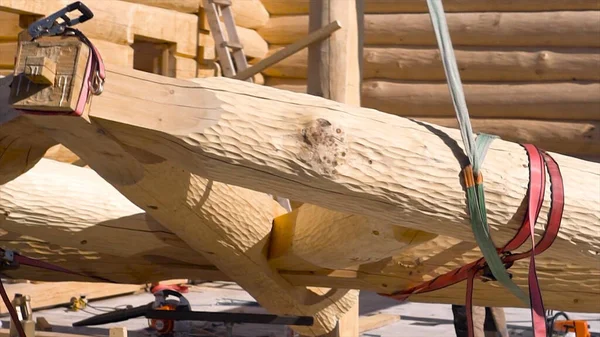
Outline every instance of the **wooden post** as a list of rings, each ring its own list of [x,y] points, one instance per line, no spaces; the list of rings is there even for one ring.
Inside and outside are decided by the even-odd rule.
[[[327,39],[309,46],[308,57],[308,84],[307,93],[351,105],[360,106],[362,70],[363,17],[363,0],[348,1],[344,0],[316,0],[310,2],[309,23],[309,33],[318,30],[335,20],[341,22],[342,28],[334,33]],[[357,300],[352,309],[339,319],[336,329],[325,336],[331,337],[359,337],[359,301]]]

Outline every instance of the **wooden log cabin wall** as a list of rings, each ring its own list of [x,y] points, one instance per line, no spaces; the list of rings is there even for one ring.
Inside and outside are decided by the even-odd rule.
[[[548,150],[589,159],[600,160],[600,2],[596,0],[526,0],[520,1],[444,0],[443,2],[473,124],[475,131],[493,133],[507,140],[519,142],[532,142]],[[457,127],[456,121],[425,0],[365,0],[364,79],[362,89],[362,106],[390,113],[413,118],[449,127]],[[271,17],[268,24],[257,31],[269,44],[269,54],[305,35],[308,29],[309,0],[262,0]],[[307,51],[305,50],[262,72],[267,85],[299,92],[306,91]]]
[[[88,0],[83,2],[94,12],[95,18],[77,27],[85,33],[99,49],[107,64],[130,67],[140,70],[178,78],[189,78],[215,76],[220,74],[216,61],[215,46],[208,27],[201,0]],[[12,73],[19,32],[35,19],[54,12],[72,1],[58,0],[40,1],[0,0],[0,74]],[[268,51],[268,44],[255,30],[267,24],[270,15],[259,0],[233,1],[232,7],[238,33],[249,61],[265,58]],[[262,83],[262,75],[256,75],[255,82]]]

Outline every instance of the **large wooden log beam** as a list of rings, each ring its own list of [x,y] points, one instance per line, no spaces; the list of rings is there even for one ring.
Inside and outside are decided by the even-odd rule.
[[[392,223],[402,219],[404,226],[472,242],[463,191],[460,181],[460,158],[459,134],[454,130],[423,124],[368,109],[352,107],[315,97],[259,86],[242,84],[238,81],[221,78],[198,79],[197,83],[161,78],[161,84],[149,74],[126,70],[109,72],[112,79],[101,96],[95,97],[89,117],[129,146],[141,148],[206,177],[346,212],[362,214]],[[597,263],[600,239],[593,225],[600,216],[594,207],[599,201],[598,190],[600,183],[596,164],[556,155],[565,177],[567,197],[562,229],[553,247],[545,254],[568,261],[593,265]],[[508,241],[520,225],[528,180],[527,160],[525,152],[519,145],[500,140],[493,143],[484,167],[490,223],[497,244]],[[546,218],[550,198],[548,192],[538,228]],[[135,99],[137,104],[123,114],[120,108]],[[437,185],[430,182],[431,176],[436,176]]]
[[[54,244],[31,236],[4,231],[0,237],[0,243],[3,248],[16,250],[25,256],[44,261],[57,265],[83,275],[66,274],[28,266],[21,266],[17,269],[3,271],[3,276],[18,279],[24,279],[36,281],[65,281],[102,282],[94,277],[99,277],[112,282],[134,284],[150,283],[173,278],[184,278],[208,280],[229,280],[227,276],[210,264],[192,263],[174,258],[163,258],[167,250],[148,251],[144,254],[126,257],[117,256],[79,248]]]
[[[493,12],[512,12],[529,11],[534,12],[549,11],[572,10],[600,10],[600,3],[595,0],[572,0],[568,1],[560,0],[532,0],[510,1],[482,0],[475,1],[453,0],[444,0],[444,10],[448,12],[482,12],[486,11]],[[392,0],[365,0],[365,13],[428,13],[426,2],[420,0],[404,0],[400,1]],[[308,14],[310,0],[262,0],[262,2],[271,15]]]
[[[600,47],[600,40],[596,38],[600,33],[600,25],[598,25],[598,11],[557,11],[552,12],[518,13],[511,12],[477,13],[448,13],[446,17],[453,44],[457,46],[516,46],[557,47],[561,46],[580,47]],[[403,45],[432,46],[436,45],[429,14],[366,14],[365,19],[365,45]],[[300,38],[308,30],[308,15],[271,17],[266,26],[257,31],[271,44],[288,44]]]
[[[50,243],[122,257],[128,257],[158,250],[171,251],[164,257],[171,258],[178,256],[183,260],[191,263],[199,259],[206,265],[206,261],[198,254],[194,254],[190,247],[174,234],[165,228],[124,197],[92,170],[47,159],[43,159],[30,170],[12,181],[0,186],[0,228],[11,232],[41,238]]]
[[[600,50],[595,48],[497,48],[493,49],[478,47],[454,49],[462,81],[509,82],[546,81],[600,81],[600,71],[590,71],[600,67]],[[438,49],[422,47],[367,47],[364,51],[364,78],[372,78],[417,81],[445,81],[445,76]],[[307,78],[307,53],[303,50],[264,70],[263,73],[268,76],[290,78]],[[275,53],[285,46],[271,45],[269,54]]]
[[[140,157],[140,148],[206,176],[273,193],[322,204],[339,210],[365,214],[390,224],[402,219],[408,227],[422,228],[471,241],[461,185],[458,179],[460,166],[450,149],[459,150],[458,145],[449,145],[458,137],[457,133],[441,128],[436,131],[442,139],[425,126],[371,110],[350,107],[314,97],[251,85],[228,79],[205,79],[196,84],[128,70],[109,71],[110,80],[102,96],[94,97],[89,117]],[[597,264],[597,256],[592,252],[598,244],[592,228],[582,223],[593,223],[598,216],[592,208],[597,202],[598,177],[592,164],[557,155],[567,180],[567,191],[575,197],[567,201],[563,230],[553,248],[541,257],[550,261],[555,257],[563,268],[570,260],[589,267]],[[496,241],[506,241],[518,226],[523,213],[522,205],[527,184],[527,160],[521,148],[514,144],[499,141],[494,143],[485,166],[491,220]],[[77,136],[78,127],[68,127],[69,118],[47,117],[56,123],[46,128],[50,131],[68,129],[72,137]],[[99,141],[70,141],[81,147],[93,144],[104,151],[109,148]],[[440,184],[419,195],[419,190],[431,185],[428,175],[435,175]],[[134,98],[138,103],[125,114],[119,110]],[[330,149],[322,141],[322,135],[338,146],[338,150]],[[153,101],[145,104],[145,95],[152,97]],[[146,154],[145,161],[153,157]]]

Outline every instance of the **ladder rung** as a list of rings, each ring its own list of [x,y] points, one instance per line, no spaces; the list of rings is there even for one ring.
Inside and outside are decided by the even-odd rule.
[[[222,42],[221,46],[225,47],[229,47],[233,49],[239,50],[243,49],[243,46],[241,44],[229,41],[225,41],[223,42]]]
[[[231,0],[212,0],[213,3],[217,5],[226,6],[230,6],[232,5]]]

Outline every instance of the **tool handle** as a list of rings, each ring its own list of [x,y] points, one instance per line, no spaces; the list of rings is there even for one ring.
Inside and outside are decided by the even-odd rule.
[[[80,1],[75,1],[77,2],[72,3],[66,7],[67,11],[70,12],[76,10],[78,10],[83,14],[77,19],[78,23],[82,23],[89,20],[89,19],[93,18],[94,15],[92,11],[84,4]]]

